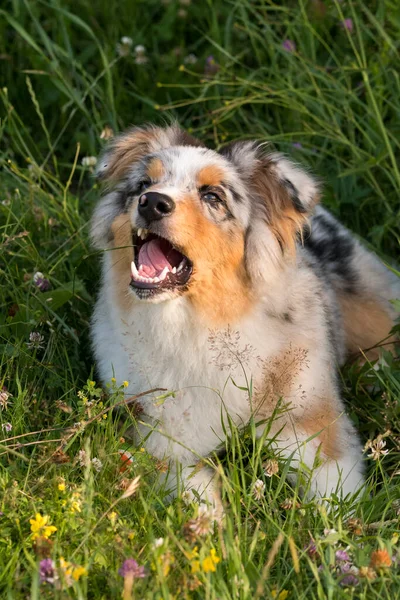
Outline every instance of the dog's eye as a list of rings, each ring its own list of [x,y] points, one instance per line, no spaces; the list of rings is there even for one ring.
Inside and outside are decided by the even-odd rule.
[[[144,179],[140,181],[137,188],[138,193],[140,193],[147,189],[151,185],[151,181],[148,179]]]
[[[203,201],[211,203],[221,202],[221,200],[219,196],[215,193],[211,192],[207,192],[201,195]]]

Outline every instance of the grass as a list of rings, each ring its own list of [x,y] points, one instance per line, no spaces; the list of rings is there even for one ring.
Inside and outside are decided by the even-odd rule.
[[[399,551],[400,365],[389,355],[381,368],[347,366],[341,374],[348,410],[364,441],[384,434],[389,453],[376,461],[366,458],[368,478],[363,495],[343,502],[333,497],[327,505],[303,501],[284,478],[291,466],[254,437],[254,423],[240,434],[228,423],[227,457],[217,463],[227,513],[224,526],[203,527],[204,535],[195,536],[199,509],[179,498],[170,505],[155,484],[155,473],[165,467],[124,438],[128,423],[112,417],[109,408],[125,396],[111,381],[106,395],[98,387],[88,339],[89,322],[98,283],[98,258],[88,244],[88,220],[99,192],[88,168],[81,164],[84,156],[97,156],[104,142],[99,136],[106,125],[116,131],[133,123],[175,119],[215,148],[237,137],[267,140],[313,170],[324,182],[324,203],[386,260],[399,260],[400,175],[397,160],[399,153],[399,4],[393,0],[282,2],[245,0],[194,2],[97,2],[61,0],[9,0],[0,9],[1,119],[0,240],[0,336],[1,360],[0,383],[11,394],[0,412],[0,589],[2,598],[109,598],[129,597],[129,579],[117,574],[125,559],[132,558],[145,567],[145,577],[133,581],[134,598],[308,598],[394,598],[400,591]],[[345,549],[355,567],[375,566],[368,577],[358,577],[357,585],[346,577],[335,552]],[[115,47],[124,35],[145,46],[147,62],[138,65],[133,50],[121,57]],[[39,583],[39,563],[48,556],[56,561],[56,583]],[[278,459],[279,474],[267,478],[263,466],[268,459]],[[39,270],[52,287],[44,292],[32,278]],[[120,450],[130,450],[133,461],[121,472]],[[34,541],[37,512],[49,519]],[[33,331],[44,337],[39,349],[28,342]],[[128,483],[139,475],[138,488],[126,499]],[[372,553],[384,549],[393,560],[390,566],[378,566],[387,555]],[[294,42],[297,50],[290,52],[281,45],[286,38]],[[265,484],[258,499],[253,487],[258,479]],[[343,19],[352,19],[352,31],[342,26]]]

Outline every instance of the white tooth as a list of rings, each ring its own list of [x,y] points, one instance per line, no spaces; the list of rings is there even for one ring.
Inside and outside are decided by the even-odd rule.
[[[141,239],[142,233],[142,228],[138,228],[137,233],[138,237],[140,237]]]
[[[161,279],[157,277],[156,277],[152,279],[152,282],[156,283],[160,281]]]
[[[131,274],[134,279],[137,279],[139,275],[134,261],[132,261],[131,264]]]
[[[162,272],[159,276],[159,280],[163,281],[164,280],[166,276],[169,271],[169,269],[167,265],[166,268],[165,266]]]
[[[175,274],[176,274],[177,269],[176,268],[175,266],[172,270],[172,273]]]
[[[143,229],[142,232],[142,239],[145,239],[147,237],[148,233],[149,233],[147,229]]]

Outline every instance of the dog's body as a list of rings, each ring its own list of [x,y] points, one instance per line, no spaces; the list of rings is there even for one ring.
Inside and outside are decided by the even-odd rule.
[[[158,387],[176,392],[164,398],[145,397],[137,430],[146,440],[147,450],[160,459],[169,458],[172,474],[180,464],[184,484],[212,498],[215,492],[210,468],[192,470],[197,461],[213,452],[223,440],[227,413],[237,425],[245,425],[253,414],[258,422],[270,418],[281,398],[288,408],[275,419],[270,430],[283,454],[312,468],[318,452],[320,459],[311,483],[311,491],[324,495],[341,487],[344,493],[353,492],[362,481],[361,450],[357,436],[343,408],[337,378],[337,368],[350,353],[371,348],[388,336],[394,317],[389,300],[399,295],[398,281],[325,210],[316,206],[319,188],[313,179],[280,155],[266,155],[255,143],[237,143],[219,154],[208,150],[174,126],[166,129],[136,129],[117,139],[100,164],[99,175],[114,185],[96,209],[91,232],[97,246],[111,250],[104,253],[102,283],[93,321],[94,350],[102,380],[129,380],[129,395]]]

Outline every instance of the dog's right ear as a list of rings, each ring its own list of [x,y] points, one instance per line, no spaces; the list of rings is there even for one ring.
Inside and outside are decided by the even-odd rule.
[[[139,161],[147,155],[172,146],[180,146],[184,145],[193,146],[201,146],[202,144],[196,139],[181,129],[175,124],[164,128],[155,126],[135,127],[112,139],[100,158],[96,171],[96,176],[99,180],[112,183],[118,181],[123,177],[132,165]]]

